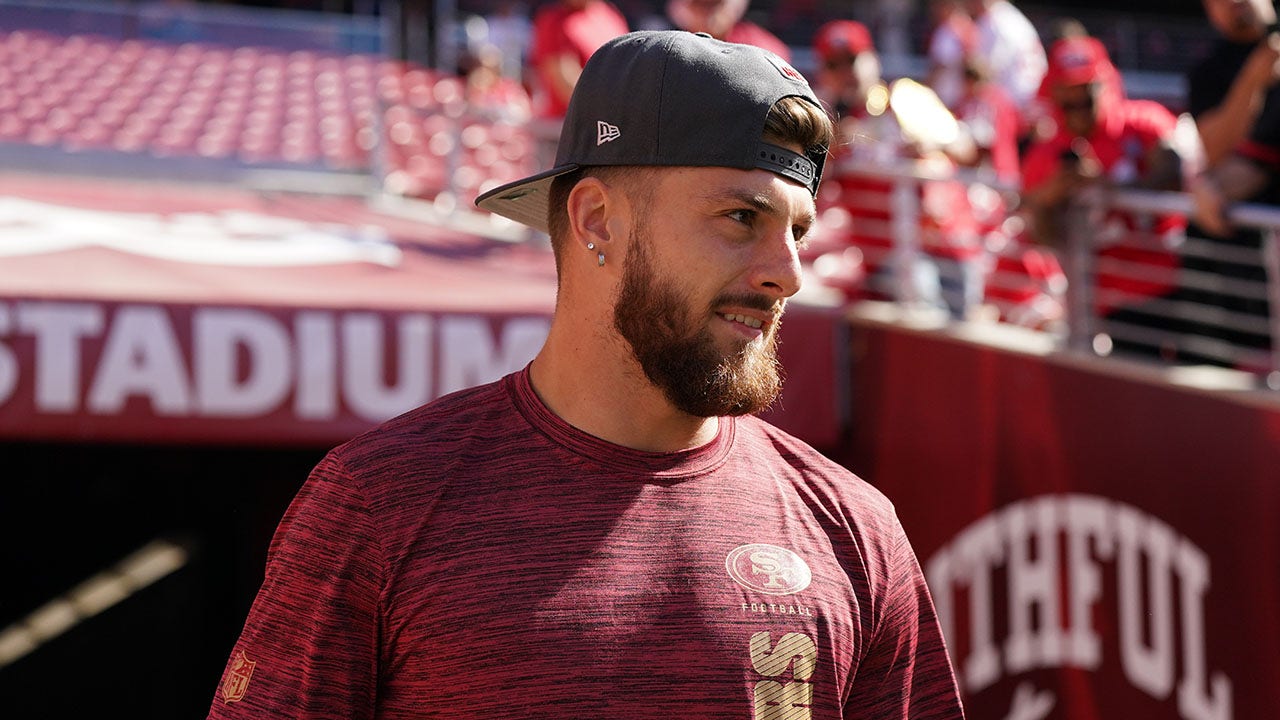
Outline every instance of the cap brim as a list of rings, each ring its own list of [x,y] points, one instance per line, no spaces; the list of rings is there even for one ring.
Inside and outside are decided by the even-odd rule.
[[[555,178],[579,169],[578,164],[566,164],[496,188],[479,195],[474,203],[479,208],[526,225],[546,233],[548,229],[547,221],[550,186]]]

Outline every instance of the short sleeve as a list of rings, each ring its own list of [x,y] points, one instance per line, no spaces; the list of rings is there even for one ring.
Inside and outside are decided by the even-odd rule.
[[[1147,100],[1131,100],[1125,106],[1130,110],[1126,125],[1142,139],[1144,149],[1152,147],[1161,141],[1171,140],[1176,129],[1177,119],[1168,109],[1156,102]]]
[[[845,705],[844,716],[847,720],[962,720],[964,715],[954,674],[931,597],[915,553],[895,516],[892,526],[892,535],[887,538],[883,582],[874,584],[883,590],[876,625],[867,651],[859,664],[852,691]]]
[[[379,603],[383,584],[383,556],[367,505],[342,464],[331,454],[317,465],[287,511],[276,532],[268,553],[266,575],[215,695],[208,718],[373,718],[378,672]]]

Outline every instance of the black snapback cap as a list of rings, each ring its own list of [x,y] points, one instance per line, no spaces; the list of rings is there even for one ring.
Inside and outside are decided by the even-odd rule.
[[[481,194],[476,201],[477,207],[547,232],[548,194],[554,178],[587,166],[711,166],[768,170],[800,183],[816,194],[827,152],[799,153],[762,141],[767,112],[779,99],[795,96],[822,107],[803,76],[774,53],[752,46],[723,42],[706,35],[680,31],[639,31],[619,36],[598,49],[587,62],[573,92],[561,132],[554,168]]]

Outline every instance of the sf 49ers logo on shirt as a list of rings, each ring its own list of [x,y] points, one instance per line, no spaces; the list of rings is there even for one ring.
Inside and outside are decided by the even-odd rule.
[[[248,659],[244,652],[240,651],[232,660],[222,684],[221,690],[224,703],[232,703],[242,700],[247,690],[256,662]]]
[[[787,595],[797,593],[807,588],[812,580],[811,571],[803,559],[791,550],[769,544],[755,543],[740,546],[731,551],[726,558],[726,569],[731,578],[740,585],[750,590],[770,595]]]

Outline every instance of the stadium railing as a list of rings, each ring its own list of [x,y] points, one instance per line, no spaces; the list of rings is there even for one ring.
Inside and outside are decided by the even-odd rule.
[[[821,211],[820,227],[808,257],[822,280],[845,291],[849,299],[884,299],[909,308],[938,304],[926,290],[936,278],[919,270],[937,250],[924,241],[931,233],[973,233],[971,223],[955,231],[953,217],[931,218],[927,186],[945,183],[961,183],[975,213],[992,195],[1000,200],[1000,216],[979,222],[979,261],[985,276],[981,303],[952,315],[1020,324],[1052,333],[1063,350],[1095,354],[1136,356],[1168,365],[1209,365],[1236,369],[1254,376],[1259,386],[1280,388],[1280,208],[1245,204],[1234,207],[1228,216],[1239,230],[1230,238],[1213,238],[1186,221],[1192,214],[1192,198],[1186,193],[1095,189],[1080,196],[1061,217],[1064,231],[1060,246],[1046,247],[1032,242],[1017,208],[1017,192],[976,171],[905,160],[850,163],[837,167],[823,184],[840,184],[859,177],[858,191]]]
[[[1070,210],[1067,244],[1067,276],[1088,278],[1071,295],[1069,345],[1074,349],[1104,350],[1109,342],[1154,349],[1165,360],[1211,363],[1244,370],[1261,376],[1274,390],[1280,387],[1280,208],[1253,204],[1238,205],[1228,214],[1237,231],[1230,237],[1216,238],[1189,225],[1185,231],[1158,236],[1149,232],[1130,232],[1123,242],[1147,253],[1166,253],[1176,262],[1159,267],[1101,257],[1094,251],[1107,237],[1100,225],[1120,211],[1140,218],[1187,217],[1194,211],[1188,194],[1127,189],[1083,196]],[[1098,282],[1100,273],[1121,273],[1140,282],[1166,286],[1168,291],[1137,298]],[[1123,306],[1122,310],[1105,315],[1094,311],[1099,305]]]

